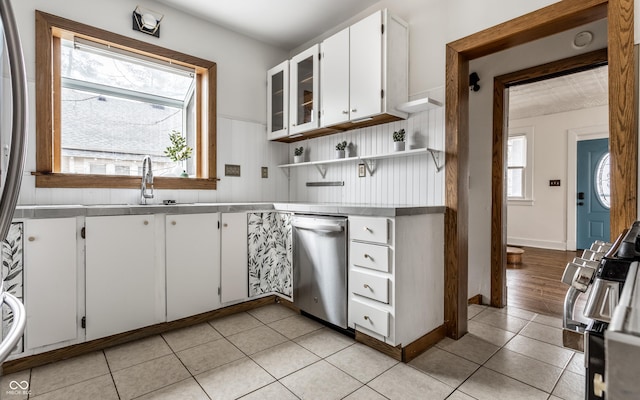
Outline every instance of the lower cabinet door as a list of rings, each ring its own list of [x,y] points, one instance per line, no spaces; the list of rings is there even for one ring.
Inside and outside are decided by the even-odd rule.
[[[90,217],[85,218],[86,233],[86,339],[91,340],[152,325],[166,320],[164,266],[156,264],[156,249],[155,215],[131,215],[126,216]]]
[[[247,214],[243,212],[241,213],[222,213],[221,216],[221,284],[221,302],[224,303],[246,299],[248,296],[248,253],[247,230]]]
[[[25,264],[25,295],[24,300],[27,318],[25,335],[27,348],[31,349],[66,341],[76,339],[78,334],[77,271],[77,259],[76,218],[64,218],[62,219],[30,219],[25,222],[24,260]]]
[[[220,232],[218,228],[219,213],[197,214],[171,215],[166,216],[166,252],[167,320],[171,321],[216,309],[220,306],[220,299],[218,291],[220,286]]]

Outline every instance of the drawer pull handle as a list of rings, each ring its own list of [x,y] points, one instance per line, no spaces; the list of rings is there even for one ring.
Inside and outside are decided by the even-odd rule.
[[[372,289],[369,285],[365,283],[364,286],[365,289],[369,289],[372,290]]]
[[[348,110],[344,110],[343,109],[342,114],[349,114],[349,111]]]
[[[371,228],[365,226],[363,229],[366,233],[367,232],[372,233],[372,229],[369,229]]]
[[[366,315],[365,314],[364,319],[371,322],[370,318],[368,318],[370,317]]]
[[[33,236],[29,236],[28,239],[28,241],[32,242],[35,241],[35,237]]]
[[[365,253],[364,256],[365,260],[366,259],[368,258],[369,260],[374,261],[373,257],[368,254]]]

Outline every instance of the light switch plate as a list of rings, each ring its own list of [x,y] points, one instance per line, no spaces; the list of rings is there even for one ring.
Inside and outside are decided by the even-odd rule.
[[[268,167],[261,167],[261,177],[265,179],[269,178],[268,177]]]
[[[225,176],[241,177],[241,169],[240,165],[237,165],[225,164]]]

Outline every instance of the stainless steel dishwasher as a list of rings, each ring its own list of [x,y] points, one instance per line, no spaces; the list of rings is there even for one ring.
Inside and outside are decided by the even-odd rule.
[[[292,222],[293,230],[293,296],[295,305],[305,312],[318,318],[340,327],[347,328],[347,217],[295,215]]]

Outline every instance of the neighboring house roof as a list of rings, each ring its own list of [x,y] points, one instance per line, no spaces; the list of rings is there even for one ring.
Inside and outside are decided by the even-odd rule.
[[[165,148],[170,145],[169,134],[174,130],[182,131],[182,111],[164,106],[159,106],[107,96],[97,96],[91,93],[68,89],[63,89],[62,112],[63,129],[62,136],[62,148],[65,153],[72,150],[75,156],[137,159],[147,154],[155,158],[167,159],[164,155]]]

